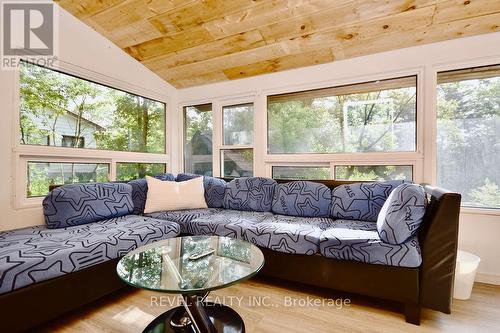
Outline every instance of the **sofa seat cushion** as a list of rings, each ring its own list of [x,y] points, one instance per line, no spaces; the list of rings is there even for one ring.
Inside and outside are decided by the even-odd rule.
[[[145,214],[143,215],[150,217],[158,219],[170,221],[175,222],[179,224],[181,229],[181,233],[185,234],[189,232],[187,232],[187,223],[194,219],[198,218],[202,216],[211,215],[217,213],[221,211],[221,209],[215,208],[205,208],[201,209],[176,210],[172,211],[163,211]]]
[[[243,177],[234,179],[228,183],[224,193],[223,206],[225,209],[262,212],[270,212],[271,210],[274,193],[277,182],[273,179],[258,177]]]
[[[210,215],[205,215],[192,220],[187,223],[187,230],[189,234],[196,235],[212,235],[223,236],[241,239],[245,239],[244,236],[245,231],[250,227],[263,221],[267,217],[273,216],[271,212],[257,212],[233,210],[221,210],[220,212]]]
[[[383,205],[393,189],[406,181],[395,180],[394,181],[363,183],[355,183],[338,186],[332,190],[332,200],[330,216],[335,219],[346,219],[372,222],[376,222],[380,211]]]
[[[351,260],[365,263],[404,267],[418,267],[421,263],[421,254],[417,236],[413,236],[403,243],[395,245],[383,242],[379,236],[376,223],[371,222],[336,220],[332,227],[322,232],[320,239],[320,252],[323,256],[340,260]]]
[[[274,196],[272,206],[272,211],[277,214],[293,216],[314,217],[328,217],[331,203],[331,190],[323,184],[306,181],[294,181],[277,185]]]
[[[300,254],[313,255],[318,253],[321,233],[332,225],[334,221],[329,218],[297,217],[293,216],[274,215],[268,217],[261,222],[257,224],[247,227],[243,235],[244,239],[258,246],[267,248],[275,251],[293,254]]]
[[[22,287],[83,269],[119,257],[140,246],[156,241],[177,236],[180,231],[179,225],[173,222],[132,215],[120,217],[84,225],[58,229],[49,229],[44,226],[38,226],[8,231],[0,232],[0,294],[6,293]]]

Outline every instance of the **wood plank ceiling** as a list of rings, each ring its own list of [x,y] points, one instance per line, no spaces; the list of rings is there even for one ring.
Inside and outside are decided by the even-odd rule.
[[[179,88],[241,78],[322,63],[401,48],[478,34],[500,31],[500,0],[60,0],[56,1],[62,7],[106,37],[165,80]]]

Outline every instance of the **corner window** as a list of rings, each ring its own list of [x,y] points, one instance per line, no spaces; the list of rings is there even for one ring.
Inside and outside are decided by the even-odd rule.
[[[462,193],[462,206],[500,209],[500,65],[438,73],[437,102],[437,180],[438,186]]]
[[[54,70],[25,62],[20,64],[19,81],[19,125],[17,150],[19,165],[16,182],[26,186],[19,186],[17,192],[18,206],[40,204],[35,198],[45,196],[53,186],[65,184],[122,180],[128,180],[150,174],[165,172],[166,150],[166,107],[165,103]],[[148,163],[141,163],[142,159]]]

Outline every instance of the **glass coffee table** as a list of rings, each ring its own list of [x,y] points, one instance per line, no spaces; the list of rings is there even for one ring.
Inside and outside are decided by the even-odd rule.
[[[141,247],[125,255],[119,262],[117,266],[117,272],[120,278],[129,285],[139,288],[166,293],[179,294],[182,305],[167,311],[159,316],[149,324],[143,332],[148,333],[170,332],[183,333],[191,332],[213,333],[218,332],[231,333],[244,332],[245,328],[243,320],[236,311],[225,305],[208,302],[206,299],[210,291],[227,287],[247,279],[255,275],[264,266],[264,256],[259,248],[248,242],[232,238],[212,236],[188,236],[164,240]]]

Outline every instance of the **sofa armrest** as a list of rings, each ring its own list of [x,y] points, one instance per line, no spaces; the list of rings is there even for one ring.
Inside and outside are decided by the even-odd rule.
[[[440,188],[430,186],[426,186],[425,189],[430,198],[430,203],[425,216],[423,225],[420,229],[419,236],[422,254],[422,262],[420,274],[420,303],[424,307],[447,313],[451,313],[451,307],[458,241],[459,219],[461,198],[460,194],[447,191]]]

